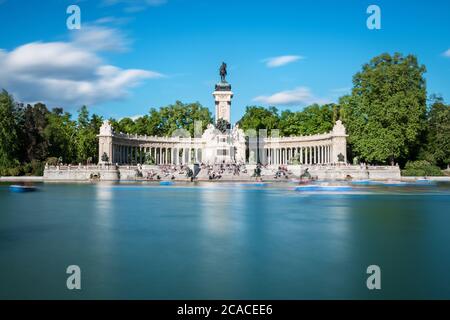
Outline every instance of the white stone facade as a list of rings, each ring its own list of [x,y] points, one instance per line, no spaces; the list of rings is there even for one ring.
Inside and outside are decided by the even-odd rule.
[[[146,158],[152,159],[153,164],[168,164],[179,165],[197,163],[211,164],[226,163],[247,163],[252,164],[259,162],[263,164],[276,166],[280,165],[301,164],[305,165],[347,163],[346,148],[347,133],[342,123],[339,119],[335,124],[331,132],[315,135],[291,137],[264,137],[260,134],[259,142],[255,140],[255,131],[251,130],[246,133],[236,125],[224,134],[210,124],[200,137],[186,137],[186,133],[182,134],[177,133],[172,137],[139,136],[114,132],[109,122],[105,121],[100,129],[99,140],[99,154],[100,164],[144,164]],[[233,93],[229,84],[219,84],[213,93],[216,107],[216,120],[221,118],[230,122],[231,101]]]
[[[216,120],[220,119],[224,119],[225,120],[229,123],[231,123],[231,101],[233,97],[233,93],[230,89],[226,91],[214,91],[213,94],[215,101],[215,112]]]

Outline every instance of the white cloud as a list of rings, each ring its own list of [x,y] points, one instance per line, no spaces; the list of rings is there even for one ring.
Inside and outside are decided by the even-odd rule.
[[[263,59],[262,62],[266,63],[266,66],[270,68],[280,67],[299,60],[304,59],[304,57],[296,55],[286,55],[282,56],[274,57]]]
[[[134,19],[131,17],[121,17],[109,16],[105,16],[94,21],[94,24],[101,25],[109,24],[116,25],[123,25],[127,24]]]
[[[125,11],[131,13],[145,10],[149,7],[155,7],[163,5],[167,3],[167,0],[103,0],[103,5],[108,6],[119,5],[123,5]]]
[[[447,51],[442,54],[446,57],[449,57],[450,59],[450,49],[447,50]]]
[[[323,104],[325,103],[329,103],[329,100],[325,99],[321,99],[314,96],[311,91],[308,87],[297,87],[296,89],[283,91],[273,94],[269,96],[259,96],[254,98],[253,101],[258,102],[269,105],[297,105],[295,104],[307,105],[315,103]]]
[[[76,46],[84,48],[88,50],[95,51],[111,51],[122,52],[128,50],[129,46],[131,42],[119,29],[101,26],[87,25],[88,26],[83,26],[80,30],[76,30],[71,33],[72,37],[72,41]]]
[[[124,99],[128,94],[130,88],[140,83],[143,79],[164,77],[159,72],[137,69],[124,69],[106,64],[96,51],[113,50],[119,49],[108,41],[106,34],[114,35],[104,28],[98,37],[93,35],[98,29],[88,30],[86,34],[75,36],[71,41],[63,42],[34,42],[22,45],[10,51],[0,50],[0,88],[4,88],[14,95],[17,100],[26,103],[41,101],[47,104],[51,107],[58,106],[71,108],[78,107],[83,104],[91,105],[113,100]]]

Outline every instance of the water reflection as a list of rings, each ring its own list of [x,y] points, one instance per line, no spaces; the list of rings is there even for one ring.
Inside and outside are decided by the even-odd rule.
[[[239,208],[242,204],[243,198],[243,193],[238,189],[233,191],[228,189],[223,189],[223,190],[211,188],[199,188],[200,196],[200,201],[199,205],[201,218],[203,226],[208,233],[218,236],[226,236],[240,228],[241,224],[239,216]]]
[[[90,278],[84,280],[87,285],[92,287],[98,292],[102,292],[106,296],[114,296],[116,289],[114,285],[117,275],[115,275],[113,270],[117,263],[114,258],[116,254],[114,225],[115,221],[114,198],[115,194],[112,184],[106,182],[104,183],[99,183],[95,185],[94,199],[93,218],[91,232],[92,241],[89,244],[89,251],[95,262],[96,267],[89,270]]]
[[[106,183],[99,183],[95,185],[95,191],[96,199],[95,203],[96,207],[96,212],[100,214],[104,218],[111,212],[113,196],[113,191],[112,184]]]

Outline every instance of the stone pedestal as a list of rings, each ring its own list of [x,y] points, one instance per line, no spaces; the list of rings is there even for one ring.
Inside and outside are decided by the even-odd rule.
[[[227,121],[227,122],[231,124],[231,101],[233,97],[233,93],[231,90],[231,85],[226,82],[221,82],[216,85],[213,94],[215,101],[215,120],[223,119]]]
[[[333,128],[332,135],[332,163],[347,163],[347,149],[346,140],[348,136],[345,129],[340,119],[335,124]],[[342,159],[338,158],[342,157]]]
[[[112,127],[108,120],[105,120],[102,125],[100,129],[100,132],[98,136],[99,140],[99,164],[111,164],[113,159],[113,132]],[[108,159],[109,160],[105,161],[102,158],[105,153]]]

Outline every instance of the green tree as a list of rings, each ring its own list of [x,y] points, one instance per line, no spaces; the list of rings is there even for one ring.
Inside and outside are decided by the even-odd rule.
[[[24,158],[25,162],[30,162],[34,160],[45,160],[48,155],[49,144],[45,136],[45,129],[48,124],[48,118],[49,112],[45,104],[38,103],[33,106],[27,105],[23,113],[23,118],[22,131],[21,135],[23,140]]]
[[[160,108],[161,134],[170,136],[176,129],[186,129],[193,137],[194,131],[195,121],[202,121],[202,130],[205,130],[208,124],[212,123],[212,117],[209,109],[204,107],[199,102],[185,104],[177,100],[175,104]]]
[[[18,164],[18,136],[18,127],[17,122],[18,112],[16,104],[12,96],[7,91],[3,90],[0,94],[0,168],[8,168]]]
[[[77,162],[83,163],[88,162],[98,162],[98,139],[97,135],[99,131],[102,122],[102,118],[94,114],[91,119],[89,116],[89,112],[87,107],[83,106],[79,111],[78,115],[76,137]]]
[[[239,127],[244,130],[256,130],[258,135],[260,129],[267,129],[269,134],[272,129],[279,129],[279,124],[280,120],[277,108],[273,107],[266,108],[259,106],[247,106],[245,113],[242,118],[238,121]]]
[[[76,138],[77,128],[76,122],[72,120],[70,113],[64,111],[60,108],[54,108],[48,115],[48,124],[45,129],[44,133],[49,145],[49,157],[61,157],[63,162],[68,163],[72,163],[76,161],[76,143],[74,143]]]
[[[318,104],[314,104],[307,107],[302,111],[294,112],[288,110],[281,112],[280,123],[281,136],[289,136],[310,135],[324,133],[331,131],[337,114],[337,108],[334,104],[319,106]]]
[[[267,130],[267,135],[271,135],[273,130],[279,128],[279,121],[280,121],[277,108],[273,107],[266,108],[258,106],[247,106],[244,116],[240,119],[238,123],[239,127],[245,131],[250,136],[246,138],[246,142],[249,148],[246,152],[246,159],[251,159],[251,161],[255,160],[256,162],[260,162],[260,154],[261,150],[260,145],[260,130]],[[255,130],[256,137],[249,138],[253,135],[251,130]],[[252,155],[253,149],[256,148],[256,154]]]
[[[176,129],[186,129],[193,137],[194,133],[195,121],[202,121],[202,130],[205,130],[208,124],[212,123],[212,117],[209,109],[202,106],[198,103],[193,103],[185,104],[179,101],[175,101],[177,103],[163,107],[158,110],[154,108],[151,108],[148,115],[145,115],[134,120],[130,118],[123,118],[117,122],[115,119],[110,119],[113,129],[117,132],[153,136],[170,136]]]
[[[120,132],[134,134],[136,133],[134,120],[130,119],[132,118],[127,117],[120,119],[118,122],[118,131]]]
[[[432,97],[432,103],[428,113],[426,130],[426,138],[420,153],[420,158],[426,160],[443,168],[450,164],[450,105],[446,105],[441,97]]]
[[[368,162],[382,163],[398,161],[404,163],[412,156],[419,142],[419,138],[424,127],[426,110],[426,84],[423,75],[426,71],[425,66],[419,64],[417,58],[412,55],[404,56],[397,53],[392,56],[388,54],[383,54],[374,58],[367,64],[353,78],[354,85],[351,96],[341,99],[340,103],[349,135],[349,142],[355,154],[361,159]]]

